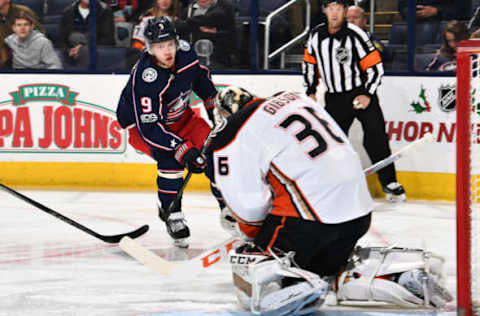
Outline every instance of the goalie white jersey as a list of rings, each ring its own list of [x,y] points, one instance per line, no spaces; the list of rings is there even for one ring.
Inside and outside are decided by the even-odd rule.
[[[284,92],[265,99],[256,99],[228,118],[228,124],[213,140],[214,175],[216,184],[228,205],[239,220],[239,225],[243,232],[249,235],[249,227],[260,225],[268,213],[280,216],[286,216],[327,223],[342,223],[368,214],[372,209],[373,203],[367,188],[365,177],[361,168],[359,157],[340,128],[324,109],[303,94],[294,92]]]

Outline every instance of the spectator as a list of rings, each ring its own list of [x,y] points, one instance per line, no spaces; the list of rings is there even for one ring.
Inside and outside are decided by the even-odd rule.
[[[464,22],[454,20],[447,23],[444,33],[444,42],[430,63],[426,66],[426,71],[456,71],[456,49],[458,42],[469,38],[469,32]]]
[[[90,0],[78,0],[65,8],[59,27],[59,46],[63,47],[67,47],[65,60],[70,68],[87,68],[89,63],[88,47],[89,27],[89,4]],[[115,45],[113,15],[111,9],[104,3],[96,0],[96,41],[97,45]]]
[[[60,60],[56,54],[50,40],[42,33],[34,29],[35,25],[34,18],[25,11],[20,11],[18,15],[15,18],[12,27],[14,33],[10,35],[5,39],[5,43],[11,48],[13,55],[13,68],[18,69],[61,69],[62,65]]]
[[[348,7],[346,15],[346,20],[350,23],[354,24],[362,29],[368,33],[371,41],[380,53],[383,61],[390,61],[391,57],[386,55],[385,46],[379,41],[371,34],[367,30],[367,19],[365,14],[365,10],[362,7],[353,5]]]
[[[191,43],[195,43],[201,39],[209,39],[213,44],[212,64],[210,68],[226,68],[231,67],[235,60],[234,55],[236,52],[236,42],[235,15],[233,6],[230,0],[196,0],[196,2],[191,4],[183,9],[180,15],[180,19],[174,23],[180,36],[189,39]]]
[[[441,0],[416,0],[416,19],[420,22],[436,22],[454,20],[466,20],[470,18],[471,8],[469,1]],[[409,0],[398,0],[398,8],[404,20],[407,20],[408,12],[408,4]]]
[[[172,21],[179,16],[179,4],[177,0],[155,0],[154,5],[144,13],[141,15],[139,23],[135,27],[133,32],[132,41],[132,48],[142,51],[145,47],[145,42],[144,31],[148,21],[154,17],[160,17],[164,16],[169,17]]]
[[[114,22],[136,22],[139,18],[147,9],[151,7],[154,0],[104,0],[108,5],[111,9],[114,15]]]
[[[0,41],[3,42],[5,38],[9,35],[13,33],[11,26],[14,22],[15,16],[21,11],[26,11],[34,19],[35,29],[39,30],[43,32],[43,30],[40,26],[40,24],[37,16],[30,8],[26,6],[13,3],[13,0],[0,0]]]

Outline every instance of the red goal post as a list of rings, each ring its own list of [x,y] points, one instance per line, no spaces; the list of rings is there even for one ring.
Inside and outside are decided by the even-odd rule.
[[[456,192],[457,226],[457,280],[458,314],[468,316],[480,316],[480,173],[480,40],[468,40],[460,42],[457,51],[457,151]]]

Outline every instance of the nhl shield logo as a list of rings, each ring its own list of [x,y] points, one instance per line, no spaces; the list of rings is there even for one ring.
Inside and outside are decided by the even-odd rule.
[[[456,86],[453,84],[449,85],[441,85],[439,89],[439,106],[442,111],[446,112],[450,112],[455,110],[456,108]]]
[[[335,57],[338,63],[343,64],[348,63],[350,59],[350,53],[347,49],[343,47],[340,47],[336,49],[335,53]]]

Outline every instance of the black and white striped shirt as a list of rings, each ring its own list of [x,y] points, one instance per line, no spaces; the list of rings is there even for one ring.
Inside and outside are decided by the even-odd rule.
[[[322,23],[314,28],[311,32],[306,45],[303,66],[303,73],[308,95],[317,93],[315,92],[321,76],[329,93],[338,93],[347,92],[357,88],[364,87],[366,95],[374,95],[378,86],[380,85],[384,71],[380,54],[371,41],[368,34],[360,28],[353,24],[349,23],[344,23],[340,30],[334,34],[329,34],[327,23]]]

